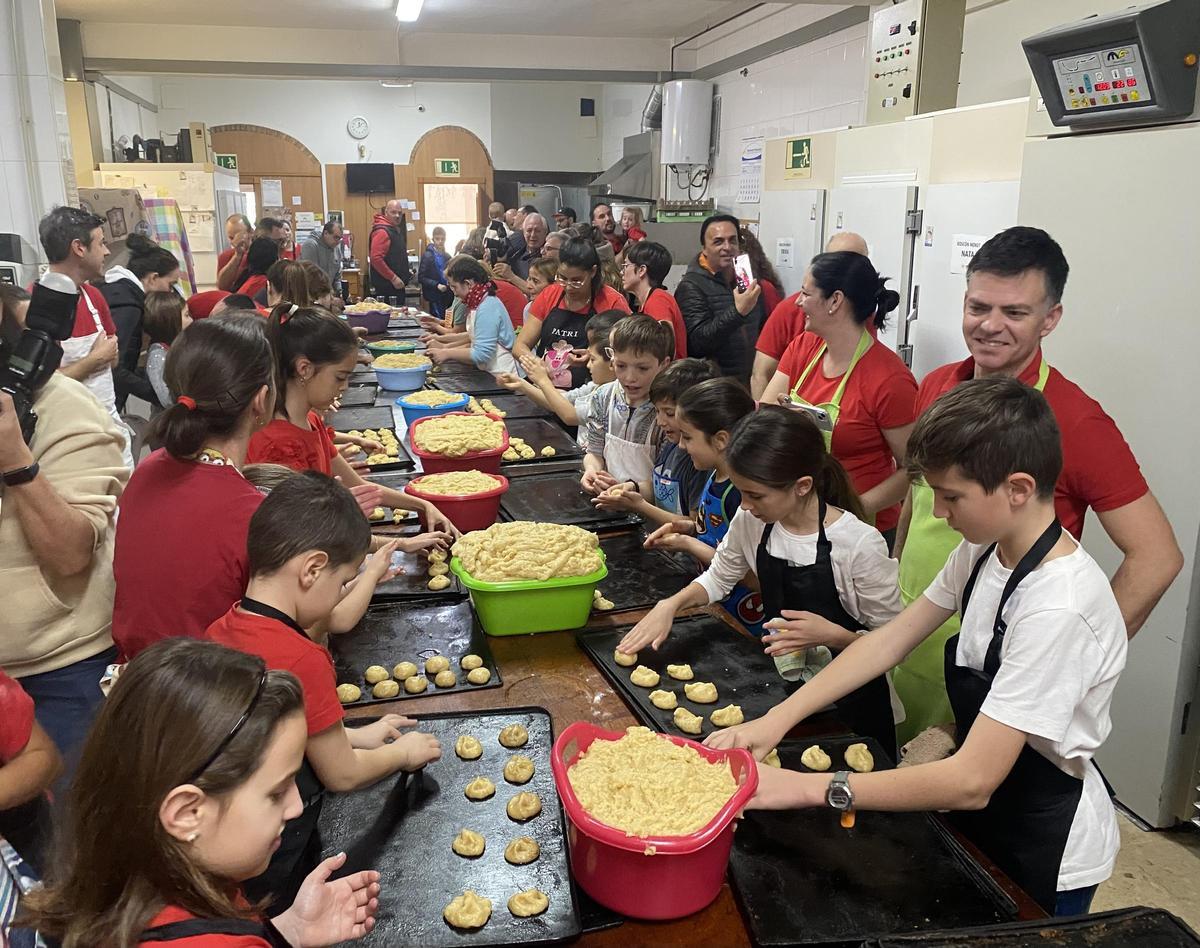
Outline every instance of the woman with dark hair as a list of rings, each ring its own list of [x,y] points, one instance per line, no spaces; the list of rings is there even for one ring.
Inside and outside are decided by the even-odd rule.
[[[308,277],[301,262],[280,258],[268,268],[266,286],[254,297],[256,304],[269,309],[284,301],[301,306],[313,305],[308,290]]]
[[[447,284],[445,269],[449,258],[445,248],[446,236],[445,229],[439,226],[434,228],[431,234],[431,240],[423,252],[418,271],[418,277],[422,291],[422,297],[428,302],[430,315],[441,320],[455,296]]]
[[[514,355],[518,358],[531,353],[545,360],[552,379],[557,388],[571,389],[584,384],[588,381],[586,324],[589,318],[598,312],[615,309],[628,313],[630,309],[623,295],[605,284],[596,247],[584,239],[574,239],[564,244],[559,255],[559,266],[554,285],[542,291],[534,301],[514,347]]]
[[[465,332],[434,337],[429,340],[427,354],[433,362],[438,364],[448,361],[472,363],[480,369],[494,375],[501,373],[524,377],[512,353],[517,337],[507,311],[497,294],[497,286],[479,261],[464,256],[455,259],[446,269],[445,278],[455,298],[463,301],[467,309]]]
[[[257,237],[250,245],[247,255],[248,278],[236,289],[236,293],[253,298],[267,286],[268,281],[267,274],[270,268],[280,257],[278,242],[267,237]]]
[[[782,300],[784,295],[782,282],[766,254],[760,242],[752,231],[744,225],[739,231],[739,240],[741,249],[750,259],[752,275],[762,289],[763,312],[770,315]]]
[[[798,335],[787,348],[775,374],[761,396],[763,404],[793,404],[813,409],[833,454],[844,465],[862,499],[864,510],[891,545],[899,517],[899,505],[909,486],[903,467],[907,440],[916,419],[916,379],[895,352],[875,340],[864,324],[872,318],[881,329],[888,314],[899,305],[899,296],[875,270],[867,256],[847,251],[820,254],[812,260],[799,296],[807,331]]]

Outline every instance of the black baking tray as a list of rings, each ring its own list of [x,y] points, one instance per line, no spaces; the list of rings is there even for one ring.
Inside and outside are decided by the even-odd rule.
[[[377,387],[368,385],[348,388],[339,399],[341,409],[349,408],[369,407],[374,405],[377,395]]]
[[[577,484],[582,474],[582,461],[581,457],[561,459],[556,458],[544,459],[543,463],[535,465],[517,463],[501,462],[501,473],[510,479],[534,476],[543,476],[556,473],[574,475]]]
[[[440,366],[429,374],[428,379],[431,384],[443,391],[490,397],[496,394],[506,394],[507,390],[495,380],[492,375],[477,368],[460,363],[454,366]]]
[[[684,589],[697,573],[686,557],[678,554],[671,555],[658,550],[649,550],[644,547],[645,536],[639,532],[628,532],[601,539],[600,546],[604,553],[608,574],[598,585],[604,597],[614,603],[614,611],[622,611],[651,606]]]
[[[363,368],[352,373],[347,381],[350,388],[369,385],[378,386],[378,379],[374,369]]]
[[[485,635],[474,618],[469,601],[423,604],[394,602],[371,605],[358,625],[351,632],[330,636],[329,647],[334,661],[338,684],[356,684],[363,690],[363,696],[355,706],[440,694],[452,694],[498,687],[502,681]],[[369,666],[378,664],[391,671],[394,665],[407,660],[418,665],[422,674],[424,661],[435,655],[445,655],[459,680],[455,688],[438,688],[430,681],[427,692],[412,696],[402,688],[395,698],[375,699],[362,674]],[[470,684],[458,661],[466,654],[478,654],[492,673],[488,684],[480,686]]]
[[[852,829],[842,828],[837,812],[823,808],[777,811],[747,811],[739,824],[730,861],[730,876],[754,944],[762,946],[855,945],[889,934],[1008,922],[1017,916],[1017,906],[957,842],[939,818],[929,813],[858,812]],[[832,758],[830,772],[846,769],[843,753],[851,743],[866,742],[874,757],[876,771],[893,766],[877,742],[869,738],[845,736],[783,741],[777,748],[783,767],[811,773],[799,762],[804,749],[816,743]]]
[[[555,419],[555,417],[551,411],[540,406],[532,399],[522,395],[515,395],[507,392],[503,394],[488,396],[498,409],[506,413],[506,419],[541,418]]]
[[[392,601],[433,601],[460,600],[466,598],[466,593],[453,572],[447,574],[452,584],[444,590],[436,591],[429,589],[428,561],[423,554],[397,551],[392,557],[393,566],[399,566],[404,572],[376,586],[375,591],[371,598],[372,603]]]
[[[1200,945],[1200,936],[1179,918],[1161,909],[1134,907],[1070,918],[1021,922],[923,934],[883,938],[873,944],[872,948],[980,948],[1026,948],[1033,945],[1042,948],[1181,948]]]
[[[396,791],[407,775],[389,778],[367,789],[347,794],[328,794],[318,823],[324,858],[343,850],[353,854],[356,865],[347,865],[339,874],[370,868],[379,870],[382,892],[374,930],[359,943],[365,946],[398,946],[523,945],[564,941],[575,937],[583,930],[570,876],[564,816],[556,793],[550,763],[554,738],[550,714],[541,707],[518,707],[485,711],[422,715],[418,728],[439,738],[442,758],[428,765],[406,790],[408,807],[399,820],[386,818],[402,804]],[[492,901],[491,919],[480,929],[467,932],[453,929],[441,917],[444,907],[467,888]],[[549,895],[549,910],[528,920],[513,917],[506,902],[513,893],[535,887]],[[504,810],[510,797],[523,789],[538,793],[543,803],[542,813],[525,823],[511,821]],[[527,866],[512,866],[503,858],[506,844],[519,836],[531,836],[540,845],[540,858]],[[535,764],[535,776],[520,788],[507,783],[501,774],[505,761],[514,753],[529,757]],[[470,828],[485,836],[486,852],[475,860],[459,857],[450,845],[461,828]],[[504,725],[522,723],[530,733],[525,747],[508,751],[496,739]],[[454,743],[461,734],[474,734],[485,747],[482,758],[463,762],[454,752]],[[487,775],[496,785],[496,793],[486,801],[469,801],[462,791],[473,778]]]
[[[389,408],[369,407],[344,407],[332,415],[327,421],[329,426],[340,432],[348,432],[352,430],[357,430],[386,428],[394,429],[394,417],[392,412]]]
[[[502,517],[508,520],[525,520],[574,525],[593,530],[629,530],[641,525],[641,519],[635,515],[620,511],[604,511],[594,506],[589,495],[582,490],[578,471],[534,477],[521,477],[510,482],[509,490],[502,497],[501,509]]]
[[[504,462],[512,466],[543,464],[564,459],[582,459],[583,453],[575,439],[570,436],[562,426],[544,418],[530,419],[506,419],[505,423],[510,437],[519,437],[535,450],[535,457],[525,460]],[[541,449],[547,446],[554,447],[556,455],[545,459],[540,454]]]

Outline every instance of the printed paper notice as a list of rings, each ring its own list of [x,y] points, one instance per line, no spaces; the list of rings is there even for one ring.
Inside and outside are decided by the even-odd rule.
[[[260,184],[262,203],[264,207],[282,207],[284,203],[283,196],[282,179],[260,179]]]
[[[952,245],[950,263],[950,273],[955,274],[965,273],[967,267],[980,247],[989,238],[984,236],[955,234],[952,239]]]
[[[764,138],[760,136],[753,138],[743,139],[740,166],[741,170],[736,200],[738,204],[758,204],[761,200],[763,166]]]
[[[785,238],[778,238],[776,241],[776,266],[782,268],[793,268],[793,261],[794,239],[790,237]]]

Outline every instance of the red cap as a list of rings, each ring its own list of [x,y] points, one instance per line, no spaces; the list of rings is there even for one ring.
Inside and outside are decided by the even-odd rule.
[[[186,300],[189,314],[193,319],[203,319],[209,317],[217,304],[231,294],[222,290],[211,290],[194,294]]]

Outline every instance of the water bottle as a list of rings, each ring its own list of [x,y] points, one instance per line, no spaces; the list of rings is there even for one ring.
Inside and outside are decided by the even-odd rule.
[[[791,653],[780,655],[774,655],[773,659],[778,673],[785,681],[794,682],[802,679],[806,663],[804,650],[801,649]],[[780,618],[776,618],[764,623],[764,628],[772,632],[785,621]]]

